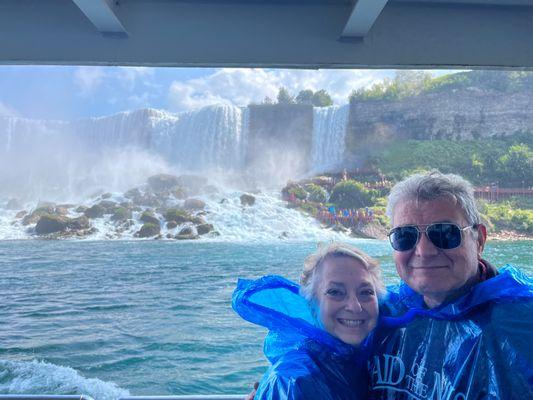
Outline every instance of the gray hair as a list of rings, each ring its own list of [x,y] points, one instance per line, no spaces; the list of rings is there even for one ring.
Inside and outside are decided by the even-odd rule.
[[[334,242],[327,245],[319,247],[317,251],[306,258],[304,262],[304,268],[300,280],[300,294],[306,298],[310,303],[317,298],[317,291],[320,280],[322,266],[325,260],[340,257],[349,257],[354,259],[361,263],[369,273],[375,290],[378,296],[382,296],[386,292],[384,284],[381,277],[381,271],[378,262],[365,253],[358,249],[347,244],[338,242]]]
[[[447,198],[453,201],[462,209],[467,220],[470,225],[480,224],[480,215],[476,205],[473,188],[471,184],[459,175],[451,174],[443,174],[438,171],[434,170],[429,172],[414,174],[393,186],[388,197],[387,213],[392,225],[394,224],[393,217],[394,210],[398,203],[415,200],[416,201],[429,201],[443,198]]]

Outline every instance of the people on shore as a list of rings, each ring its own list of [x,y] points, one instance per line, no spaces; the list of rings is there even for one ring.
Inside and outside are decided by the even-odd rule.
[[[389,196],[387,211],[392,225],[389,236],[397,271],[402,281],[400,285],[390,289],[380,305],[381,323],[375,331],[372,352],[368,362],[369,383],[368,396],[373,399],[441,399],[456,400],[479,399],[533,399],[533,348],[529,343],[533,333],[533,280],[514,267],[506,266],[498,270],[483,258],[487,232],[476,206],[472,185],[457,175],[429,172],[413,175],[393,187]]]
[[[234,309],[245,319],[268,328],[270,332],[265,341],[265,354],[272,364],[260,383],[254,398],[259,400],[274,399],[366,399],[367,386],[366,363],[368,347],[363,344],[378,322],[378,297],[385,292],[377,262],[359,250],[345,244],[333,243],[320,249],[305,260],[300,287],[280,277],[270,276],[254,281],[240,281],[233,298]]]

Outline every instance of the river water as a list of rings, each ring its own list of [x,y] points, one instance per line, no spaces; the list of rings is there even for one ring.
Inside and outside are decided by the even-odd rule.
[[[238,277],[254,278],[267,274],[280,274],[296,281],[304,258],[316,248],[317,241],[195,242],[155,241],[52,241],[25,240],[0,242],[0,393],[84,393],[99,399],[112,399],[124,395],[144,395],[245,393],[266,369],[267,363],[262,354],[262,341],[265,331],[240,319],[231,309],[230,299]],[[488,242],[485,257],[498,266],[513,263],[533,275],[532,241]],[[388,243],[376,240],[351,240],[358,246],[380,260],[387,284],[397,283]]]

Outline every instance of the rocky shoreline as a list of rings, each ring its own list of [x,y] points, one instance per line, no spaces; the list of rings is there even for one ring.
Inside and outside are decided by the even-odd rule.
[[[57,204],[49,202],[40,202],[34,209],[24,210],[17,199],[10,199],[5,208],[18,212],[11,224],[25,230],[29,235],[44,239],[86,238],[98,232],[98,226],[106,225],[106,239],[118,239],[125,236],[142,239],[157,239],[194,240],[203,237],[216,237],[220,235],[213,224],[207,222],[205,218],[208,214],[205,202],[198,197],[217,192],[217,188],[209,184],[206,178],[193,175],[176,176],[167,174],[160,174],[149,177],[145,184],[120,194],[102,193],[94,196],[92,201],[85,204]],[[242,207],[252,207],[255,203],[255,196],[245,193],[239,197]]]
[[[533,240],[533,236],[520,232],[509,230],[501,230],[497,232],[488,232],[488,241],[512,241],[529,240]]]

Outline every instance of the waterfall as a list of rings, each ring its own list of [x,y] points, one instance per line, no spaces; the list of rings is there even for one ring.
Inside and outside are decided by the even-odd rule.
[[[161,130],[154,132],[151,145],[156,152],[162,155],[171,163],[182,168],[194,171],[200,171],[213,168],[232,169],[237,169],[241,167],[243,162],[243,120],[245,113],[238,107],[224,105],[222,106],[209,106],[196,111],[181,114],[174,123]]]
[[[312,163],[312,169],[318,172],[337,167],[342,163],[345,149],[345,141],[346,129],[348,121],[349,105],[342,106],[320,107],[314,108],[313,125]]]

